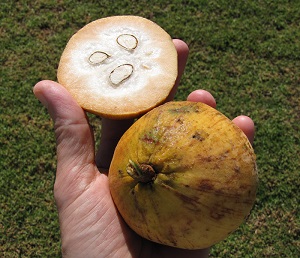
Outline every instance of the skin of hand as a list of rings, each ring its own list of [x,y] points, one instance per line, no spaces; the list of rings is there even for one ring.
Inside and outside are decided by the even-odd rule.
[[[197,250],[184,250],[161,245],[151,242],[140,237],[128,227],[118,213],[111,197],[108,182],[107,171],[116,145],[121,136],[132,124],[133,120],[116,121],[102,118],[102,126],[100,147],[96,154],[93,134],[85,112],[70,95],[64,87],[55,82],[45,80],[36,84],[33,90],[35,95],[47,109],[53,121],[57,148],[57,168],[54,186],[54,194],[59,216],[63,257],[140,257],[144,258],[153,257],[183,257],[187,258],[198,257],[208,257],[209,249]],[[188,47],[183,41],[174,39],[174,43],[178,52],[178,60],[179,74],[175,86],[167,100],[173,99],[186,63],[188,55]],[[202,90],[192,91],[187,100],[203,102],[215,108],[217,103],[209,92]],[[244,115],[233,120],[244,132],[252,143],[254,136],[254,125],[252,120]]]

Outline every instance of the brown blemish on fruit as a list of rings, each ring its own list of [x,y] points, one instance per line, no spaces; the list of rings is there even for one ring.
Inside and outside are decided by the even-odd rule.
[[[147,225],[148,224],[147,215],[146,217],[147,211],[145,208],[144,201],[143,203],[140,199],[139,190],[140,184],[136,184],[132,189],[130,192],[131,193],[131,197],[133,201],[134,206],[136,210],[142,217],[143,224]]]
[[[195,139],[199,141],[203,141],[205,139],[199,132],[195,132],[192,137],[194,139]]]
[[[183,205],[190,210],[195,211],[199,211],[199,204],[198,197],[196,196],[188,196],[183,193],[182,193],[175,189],[176,188],[171,186],[173,185],[168,185],[168,182],[170,183],[169,179],[168,181],[162,181],[160,184],[163,188],[167,188],[166,189],[173,192],[175,196],[177,196],[182,201]]]
[[[215,210],[210,212],[210,216],[214,219],[218,220],[222,219],[225,215],[224,213],[216,212]]]
[[[221,169],[221,167],[220,163],[215,163],[213,167],[216,171],[217,170]]]
[[[199,107],[196,105],[187,105],[186,107],[186,105],[181,107],[169,109],[169,112],[176,114],[181,113],[185,113],[183,114],[190,113],[198,113],[199,111]]]
[[[174,177],[173,179],[171,174],[170,177],[171,175],[170,179],[166,180],[163,181],[163,186],[166,185],[171,188],[174,189],[176,186],[176,182],[175,184]]]
[[[177,247],[177,244],[176,235],[172,226],[170,226],[168,234],[168,240],[172,243],[174,247]]]
[[[119,169],[118,171],[118,175],[121,179],[122,178],[126,176],[127,176],[127,172],[126,175],[123,170]]]
[[[221,189],[216,189],[215,191],[215,195],[220,196],[224,196],[227,194]]]
[[[135,195],[135,191],[133,187],[130,192],[132,195]]]
[[[239,189],[244,190],[248,189],[251,187],[249,185],[245,184],[241,184],[239,187]]]
[[[198,159],[202,162],[213,162],[213,161],[217,162],[216,165],[220,164],[219,160],[220,161],[221,161],[225,160],[228,156],[230,152],[230,150],[227,150],[222,153],[218,155],[212,156],[214,155],[207,156],[203,156],[205,155],[199,154],[197,155],[197,159]]]
[[[155,127],[153,129],[149,131],[140,138],[140,140],[146,143],[151,144],[158,144],[159,142],[157,135],[159,131],[159,128]]]
[[[205,192],[214,190],[214,185],[211,180],[208,180],[207,179],[200,181],[200,182],[198,186],[198,190]]]
[[[181,120],[183,119],[179,118],[175,121],[181,125],[185,122]]]
[[[230,214],[234,213],[234,210],[229,208],[223,207],[220,209],[221,205],[220,203],[220,206],[216,207],[214,208],[216,209],[212,209],[211,213],[210,211],[210,216],[215,219],[218,220],[220,220],[226,216],[226,214]]]
[[[152,144],[155,143],[153,144],[157,143],[155,140],[147,135],[145,135],[141,140],[144,142],[150,144]]]
[[[206,162],[204,163],[208,162],[212,162],[215,158],[214,158],[211,156],[202,156],[200,153],[200,156],[199,154],[197,158],[202,162]]]
[[[235,173],[240,173],[241,170],[239,166],[236,165],[234,168]]]

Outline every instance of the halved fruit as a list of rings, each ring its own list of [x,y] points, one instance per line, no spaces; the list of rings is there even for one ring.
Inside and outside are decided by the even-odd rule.
[[[61,57],[57,74],[58,82],[64,86],[76,100],[81,107],[90,112],[105,117],[116,119],[123,119],[136,117],[143,114],[162,103],[168,97],[177,77],[177,52],[169,34],[152,21],[136,16],[114,16],[97,20],[86,25],[71,37]]]

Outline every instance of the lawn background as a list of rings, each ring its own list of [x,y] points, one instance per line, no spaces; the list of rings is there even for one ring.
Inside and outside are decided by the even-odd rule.
[[[70,36],[87,23],[106,16],[126,14],[138,15],[153,20],[161,26],[174,38],[181,38],[190,46],[190,54],[185,73],[176,100],[184,100],[192,90],[200,88],[208,90],[216,97],[218,109],[231,118],[241,114],[249,115],[255,122],[257,131],[254,146],[257,156],[260,183],[256,203],[248,220],[229,238],[213,247],[211,257],[298,257],[300,248],[299,237],[299,174],[300,65],[300,1],[243,1],[227,0],[205,1],[201,0],[181,1],[158,0],[152,1],[131,1],[125,0],[105,1],[54,1],[50,0],[30,1],[13,1],[3,0],[0,5],[1,82],[0,91],[1,104],[0,115],[0,257],[60,257],[60,240],[57,214],[53,197],[53,186],[56,165],[55,144],[52,123],[45,109],[33,96],[32,88],[37,81],[44,79],[56,80],[56,70],[59,58]],[[99,137],[100,119],[92,115],[89,115],[98,142]]]

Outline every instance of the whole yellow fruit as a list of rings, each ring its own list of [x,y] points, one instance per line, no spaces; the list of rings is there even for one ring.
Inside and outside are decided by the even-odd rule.
[[[249,214],[255,200],[258,179],[255,155],[252,147],[244,133],[226,117],[216,110],[202,103],[186,102],[170,102],[154,109],[139,119],[123,136],[117,145],[109,171],[109,180],[111,192],[115,204],[124,220],[136,233],[145,238],[155,242],[170,246],[187,249],[198,249],[208,247],[226,238],[232,231],[236,230]]]

